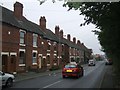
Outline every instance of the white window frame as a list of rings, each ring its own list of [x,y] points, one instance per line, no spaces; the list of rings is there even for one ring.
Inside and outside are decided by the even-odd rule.
[[[24,43],[21,43],[21,36],[20,39],[20,44],[18,45],[23,46],[25,46],[25,37],[26,31],[20,29],[19,33],[23,32],[24,34]]]
[[[53,46],[56,46],[57,42],[53,42]]]
[[[37,57],[38,51],[37,50],[33,50],[32,53],[32,65],[37,65]],[[36,63],[34,62],[33,61],[33,53],[36,53]]]
[[[38,41],[38,35],[37,34],[33,34],[33,43],[33,47],[37,47]],[[36,41],[34,45],[34,40],[35,38],[34,37],[36,37]]]
[[[26,64],[25,63],[21,64],[19,62],[19,66],[26,66]],[[19,54],[21,50],[23,52],[25,53],[25,49],[19,49]]]

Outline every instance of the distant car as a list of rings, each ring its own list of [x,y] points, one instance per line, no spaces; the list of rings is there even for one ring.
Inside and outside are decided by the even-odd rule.
[[[81,65],[75,64],[67,64],[67,66],[66,64],[62,70],[62,76],[63,78],[73,76],[71,77],[75,77],[80,78],[78,77],[83,76],[84,72],[83,67]]]
[[[96,60],[92,59],[88,61],[88,66],[95,66],[95,61]]]
[[[106,59],[106,61],[105,65],[112,65],[113,63],[114,62],[110,59]]]
[[[13,81],[14,83],[15,79],[14,75],[2,72],[1,70],[0,73],[0,77],[2,80],[2,86],[5,86],[9,87],[13,86]]]

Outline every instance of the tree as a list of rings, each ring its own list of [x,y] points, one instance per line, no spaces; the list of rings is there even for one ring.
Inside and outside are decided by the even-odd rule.
[[[119,18],[120,14],[120,2],[88,2],[90,3],[86,2],[78,2],[80,3],[72,2],[68,2],[63,5],[64,6],[68,6],[70,10],[74,8],[76,10],[80,10],[80,15],[84,15],[85,16],[84,20],[86,21],[79,26],[82,26],[91,23],[95,24],[97,26],[95,27],[101,30],[99,31],[94,30],[93,32],[98,35],[98,40],[99,40],[103,50],[107,55],[110,59],[111,57],[114,62],[114,66],[115,64],[116,69],[120,71],[120,66],[119,68],[120,62],[120,34],[119,36],[120,32],[120,16]]]
[[[80,15],[84,15],[86,17],[84,18],[85,22],[79,25],[82,26],[83,26],[87,24],[92,23],[97,26],[95,27],[101,30],[99,31],[94,30],[93,32],[98,35],[98,39],[102,47],[102,51],[104,51],[106,53],[107,57],[111,58],[113,61],[116,68],[116,70],[120,71],[120,66],[119,68],[120,62],[120,34],[119,36],[120,32],[120,16],[119,18],[120,14],[120,2],[65,2],[64,7],[67,6],[70,8],[68,10],[74,9],[76,10],[80,10]],[[51,0],[54,1],[55,3],[55,0]],[[47,0],[42,0],[45,1]],[[62,0],[58,0],[60,1]]]

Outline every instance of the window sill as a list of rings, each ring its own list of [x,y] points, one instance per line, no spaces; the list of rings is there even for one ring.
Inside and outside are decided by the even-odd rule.
[[[19,64],[19,66],[25,66],[25,64]]]
[[[24,44],[18,44],[21,46],[27,46]]]
[[[50,66],[50,64],[47,64],[47,66]]]
[[[36,48],[38,47],[36,46],[32,46]]]
[[[32,65],[37,65],[37,63],[32,63]]]

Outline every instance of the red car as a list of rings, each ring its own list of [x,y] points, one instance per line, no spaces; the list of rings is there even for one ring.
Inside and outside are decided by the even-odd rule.
[[[73,64],[68,64],[66,65],[65,65],[62,71],[62,76],[63,78],[71,76],[79,78],[81,76],[83,76],[84,71],[82,66],[81,65]]]
[[[110,59],[106,59],[106,61],[105,65],[112,65],[113,63],[114,62]]]

